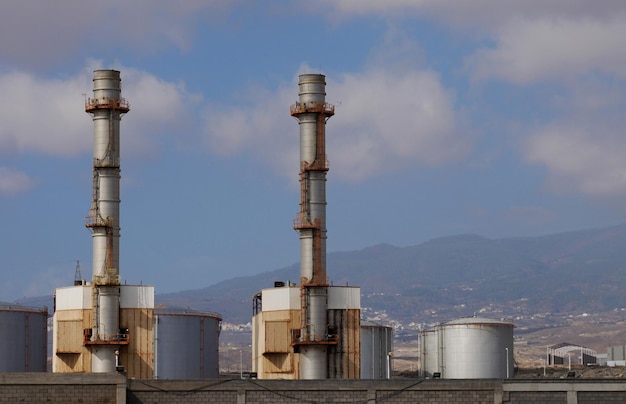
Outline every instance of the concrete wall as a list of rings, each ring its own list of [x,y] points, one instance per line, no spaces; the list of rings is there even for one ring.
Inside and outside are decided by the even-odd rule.
[[[516,404],[545,403],[582,404],[602,402],[626,402],[626,379],[542,379],[530,380],[508,379],[461,380],[439,379],[345,380],[302,380],[298,381],[221,379],[191,380],[151,380],[128,379],[118,374],[61,374],[32,373],[0,373],[0,403],[26,402],[31,403],[139,403],[143,404],[216,402],[228,404],[261,403],[330,402],[358,402],[374,404],[380,402],[395,404],[414,403],[476,403],[494,404],[507,403]]]
[[[36,373],[0,373],[0,403],[81,403],[122,404],[126,403],[126,377],[116,373],[103,373],[99,374],[85,373],[81,374],[75,373],[70,374]]]
[[[396,404],[413,403],[480,403],[490,404],[511,403],[515,404],[548,403],[580,404],[595,402],[626,402],[626,380],[557,380],[504,380],[496,379],[474,380],[441,380],[406,379],[384,380],[309,380],[289,381],[267,380],[234,380],[176,381],[129,380],[128,403],[156,404],[161,403],[193,403],[214,402],[238,404],[251,403],[337,402],[388,403]]]

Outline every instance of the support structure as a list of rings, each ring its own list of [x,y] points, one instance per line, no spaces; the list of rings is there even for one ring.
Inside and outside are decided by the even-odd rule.
[[[93,81],[93,97],[86,100],[85,111],[92,115],[94,126],[94,145],[92,199],[92,204],[86,219],[86,227],[91,230],[93,243],[92,288],[93,327],[84,331],[84,343],[90,346],[92,357],[92,372],[112,372],[116,369],[119,346],[128,343],[128,334],[120,331],[120,279],[119,272],[120,204],[120,123],[122,115],[130,110],[128,102],[122,98],[120,72],[115,70],[95,70]]]
[[[318,74],[304,74],[299,77],[299,100],[291,108],[291,114],[299,121],[300,135],[300,183],[301,189],[300,210],[294,222],[294,229],[299,232],[300,242],[301,326],[294,341],[300,352],[300,375],[302,379],[319,379],[326,378],[328,374],[327,351],[329,345],[337,344],[337,336],[329,332],[327,315],[328,283],[326,271],[326,241],[327,237],[326,220],[326,176],[329,168],[325,147],[325,124],[334,113],[334,106],[325,102],[325,76]]]
[[[72,286],[56,288],[53,321],[52,371],[56,373],[91,373],[124,372],[128,378],[152,378],[155,374],[154,286],[120,284],[119,256],[120,236],[120,127],[121,117],[130,110],[128,102],[122,98],[120,72],[115,70],[95,70],[93,78],[93,97],[85,99],[85,110],[92,116],[94,127],[94,138],[92,179],[92,201],[85,224],[92,234],[92,250],[93,258],[91,279],[83,279],[78,261]]]

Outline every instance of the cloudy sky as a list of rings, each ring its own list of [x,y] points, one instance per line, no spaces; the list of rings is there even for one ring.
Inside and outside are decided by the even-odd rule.
[[[53,288],[72,284],[77,259],[86,278],[91,278],[91,237],[83,222],[91,201],[92,121],[84,111],[84,97],[91,94],[93,69],[121,69],[123,92],[132,109],[122,120],[122,203],[121,276],[128,283],[154,284],[158,293],[205,287],[224,279],[276,269],[298,262],[299,242],[291,223],[298,209],[298,124],[288,113],[297,96],[297,74],[322,72],[327,78],[327,100],[337,107],[327,126],[328,182],[328,251],[348,251],[384,242],[404,247],[449,234],[473,233],[492,238],[537,235],[626,223],[626,3],[622,0],[519,0],[320,0],[313,2],[282,0],[144,0],[78,1],[4,0],[0,7],[0,261],[3,276],[0,301],[53,293]]]

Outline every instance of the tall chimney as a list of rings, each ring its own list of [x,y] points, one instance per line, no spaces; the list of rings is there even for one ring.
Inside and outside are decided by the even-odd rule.
[[[122,98],[120,72],[115,70],[95,70],[93,80],[93,97],[86,100],[85,111],[92,115],[94,126],[94,148],[92,194],[92,204],[86,219],[86,226],[92,233],[93,248],[92,285],[93,328],[90,336],[92,357],[92,372],[112,372],[116,370],[116,352],[119,348],[120,287],[119,264],[119,248],[120,226],[119,210],[120,202],[120,126],[121,116],[130,110],[128,103]]]
[[[325,102],[325,76],[320,74],[304,74],[299,76],[299,99],[291,108],[291,114],[299,121],[300,137],[300,183],[301,189],[300,210],[294,222],[294,229],[299,232],[300,242],[301,325],[298,347],[300,354],[300,379],[325,379],[328,374],[327,368],[328,330],[327,307],[328,281],[326,271],[326,178],[328,167],[325,146],[325,123],[334,113],[334,106]]]

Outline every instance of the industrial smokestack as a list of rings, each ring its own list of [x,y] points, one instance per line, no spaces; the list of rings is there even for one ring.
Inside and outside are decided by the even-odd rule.
[[[325,146],[325,123],[334,113],[334,106],[325,102],[325,76],[320,74],[304,74],[299,76],[299,99],[291,108],[291,114],[299,121],[300,137],[300,179],[301,191],[300,210],[294,222],[294,229],[299,232],[300,242],[301,314],[302,321],[298,346],[300,354],[300,378],[305,379],[327,379],[328,371],[327,347],[332,343],[328,339],[327,303],[328,285],[326,270],[326,178],[328,167]]]
[[[121,85],[120,72],[115,70],[95,70],[93,80],[93,98],[86,99],[85,111],[92,115],[94,126],[94,148],[92,194],[92,204],[86,219],[86,227],[92,232],[93,250],[92,282],[93,320],[93,327],[91,336],[92,372],[112,372],[116,370],[116,351],[119,347],[120,331],[119,323],[120,309],[119,245],[120,229],[119,211],[120,201],[120,126],[121,116],[130,110],[128,103],[121,95]]]

